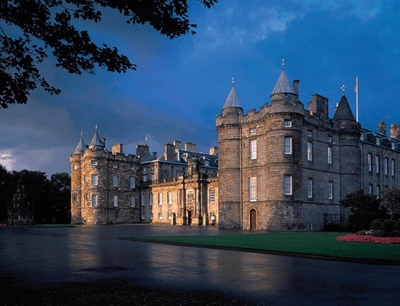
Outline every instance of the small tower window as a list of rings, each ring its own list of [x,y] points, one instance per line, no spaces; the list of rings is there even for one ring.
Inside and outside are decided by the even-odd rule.
[[[292,127],[292,121],[290,120],[284,120],[284,127],[288,128],[286,127]]]

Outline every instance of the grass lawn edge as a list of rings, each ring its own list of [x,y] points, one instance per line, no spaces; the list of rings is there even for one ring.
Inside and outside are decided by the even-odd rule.
[[[213,249],[219,249],[237,251],[257,253],[273,255],[285,256],[300,257],[314,259],[336,261],[341,261],[346,262],[366,264],[381,265],[391,265],[400,266],[400,261],[396,260],[384,259],[378,259],[358,258],[338,256],[332,256],[315,254],[295,252],[272,250],[260,249],[243,247],[223,246],[212,245],[182,242],[160,240],[142,237],[120,237],[119,240],[126,240],[149,243],[154,243],[179,246],[190,247],[206,248]]]

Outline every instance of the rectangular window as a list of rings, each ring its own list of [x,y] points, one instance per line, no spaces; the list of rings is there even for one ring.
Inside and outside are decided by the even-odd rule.
[[[98,185],[98,175],[92,175],[92,185]]]
[[[149,215],[149,219],[152,220],[153,218],[153,214],[151,212]]]
[[[130,205],[131,203],[131,208],[135,208],[136,206],[136,200],[135,196],[131,196]]]
[[[136,181],[135,177],[131,176],[130,179],[130,188],[136,188]]]
[[[308,161],[312,161],[313,155],[312,157],[313,153],[313,146],[312,142],[308,141],[307,144],[307,159]]]
[[[118,187],[118,177],[119,176],[115,175],[113,177],[113,187],[116,188]]]
[[[158,193],[158,205],[162,205],[162,193]]]
[[[388,175],[388,159],[386,156],[384,159],[384,174],[387,175]]]
[[[331,200],[333,199],[333,181],[329,181],[328,184],[328,199]]]
[[[145,220],[145,213],[142,213],[141,215],[141,219],[144,220]]]
[[[371,172],[372,170],[372,154],[370,153],[368,153],[367,158],[368,167],[368,171]]]
[[[118,164],[113,164],[113,168],[116,169],[118,168]]]
[[[98,196],[96,195],[92,195],[92,206],[97,206],[98,204]]]
[[[373,193],[373,185],[371,184],[369,184],[368,192],[371,196]]]
[[[393,158],[391,161],[391,175],[394,176],[395,176],[395,161]]]
[[[284,127],[292,127],[292,124],[291,120],[284,120]]]
[[[332,136],[329,136],[328,134],[327,140],[330,144],[332,141]]]
[[[250,140],[250,159],[256,159],[257,157],[257,141],[255,140]]]
[[[167,195],[168,204],[171,205],[173,200],[172,197],[172,192],[168,192]]]
[[[252,135],[256,135],[256,128],[252,128],[249,130],[249,134]]]
[[[328,164],[332,164],[332,147],[330,146],[328,146]]]
[[[307,137],[312,137],[312,130],[307,130]]]
[[[98,165],[98,161],[96,160],[92,160],[91,163],[93,166],[97,166]]]
[[[215,203],[215,189],[210,189],[210,203]]]
[[[163,219],[162,213],[159,213],[158,215],[158,219],[161,220]]]
[[[119,205],[118,200],[118,195],[114,195],[113,199],[113,203],[114,207],[118,207],[118,203]]]
[[[153,195],[151,192],[149,195],[149,205],[153,205]]]
[[[313,180],[312,178],[308,178],[307,190],[308,192],[308,198],[312,198],[313,196]]]
[[[377,154],[375,157],[375,163],[376,173],[379,173],[380,171],[380,158]]]
[[[141,197],[141,205],[142,207],[145,206],[146,202],[145,194],[142,194]]]
[[[284,191],[285,195],[292,195],[292,176],[290,175],[285,175],[284,178]]]
[[[255,177],[250,177],[249,180],[249,198],[250,202],[253,202],[257,200],[257,178]]]
[[[142,181],[145,182],[147,182],[147,175],[143,175],[142,177]]]
[[[172,213],[168,213],[168,220],[171,220],[172,218]]]
[[[380,185],[376,185],[376,187],[375,194],[378,199],[380,196]]]
[[[284,137],[284,153],[287,154],[292,154],[292,137]]]

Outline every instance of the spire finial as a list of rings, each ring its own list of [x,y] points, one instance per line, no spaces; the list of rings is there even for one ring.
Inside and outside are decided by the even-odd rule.
[[[83,136],[83,132],[81,130],[80,134],[81,138]]]
[[[284,69],[285,64],[284,59],[283,57],[282,62],[282,69]]]
[[[343,95],[345,95],[345,91],[346,87],[345,85],[342,85],[341,88]]]
[[[95,128],[96,132],[98,128],[98,127],[96,123]]]
[[[232,86],[234,86],[234,77],[232,77]]]

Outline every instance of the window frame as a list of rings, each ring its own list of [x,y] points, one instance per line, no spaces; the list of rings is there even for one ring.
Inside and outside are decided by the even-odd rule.
[[[255,139],[251,139],[249,142],[249,150],[250,150],[249,154],[249,158],[252,160],[256,160],[257,158],[257,140]]]
[[[292,137],[290,136],[285,136],[284,139],[284,154],[287,155],[291,155],[292,153]]]
[[[249,177],[249,201],[252,202],[256,202],[257,200],[257,177]]]
[[[307,141],[307,159],[308,161],[312,161],[313,159],[313,142],[311,141]]]
[[[284,175],[284,194],[287,195],[291,195],[293,194],[292,185],[292,175]]]

